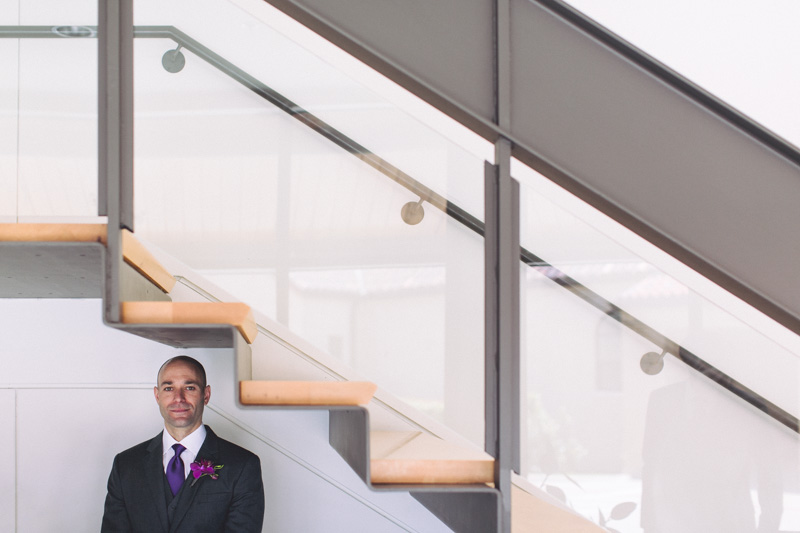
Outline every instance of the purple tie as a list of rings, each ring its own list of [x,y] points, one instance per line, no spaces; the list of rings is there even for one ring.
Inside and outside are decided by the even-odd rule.
[[[182,452],[186,449],[183,445],[176,443],[171,447],[175,450],[175,454],[168,464],[166,472],[167,479],[174,497],[180,489],[185,479],[185,469],[184,464],[180,456]]]

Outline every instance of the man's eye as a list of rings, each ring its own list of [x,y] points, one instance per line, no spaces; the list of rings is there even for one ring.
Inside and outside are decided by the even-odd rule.
[[[187,385],[186,390],[190,390],[191,391],[195,390],[195,387],[193,386],[188,386]]]
[[[173,388],[169,386],[163,388],[164,391],[172,391]]]

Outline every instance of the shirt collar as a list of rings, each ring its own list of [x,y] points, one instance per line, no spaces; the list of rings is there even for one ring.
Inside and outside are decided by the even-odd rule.
[[[200,450],[205,439],[207,432],[205,427],[202,423],[198,428],[184,438],[180,443],[192,453],[192,456],[196,457]],[[179,442],[174,439],[165,428],[162,434],[162,455],[172,451],[171,449],[174,444]]]

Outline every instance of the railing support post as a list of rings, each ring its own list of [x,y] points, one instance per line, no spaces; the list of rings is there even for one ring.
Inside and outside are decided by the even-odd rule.
[[[485,213],[485,267],[486,323],[485,334],[486,378],[485,448],[495,459],[495,487],[501,492],[500,533],[510,533],[511,499],[511,471],[520,471],[520,318],[519,274],[520,268],[519,213],[519,184],[510,177],[510,143],[502,138],[497,144],[497,165],[486,164]]]
[[[122,257],[121,228],[133,229],[133,0],[98,0],[98,181],[98,212],[100,216],[107,216],[107,246],[103,294],[104,304],[104,319],[109,322],[120,322],[119,288]]]
[[[486,164],[485,173],[485,378],[485,450],[495,458],[495,487],[500,493],[500,508],[498,512],[498,533],[511,533],[511,471],[520,471],[520,307],[519,284],[520,267],[519,206],[519,184],[510,176],[511,142],[500,136],[495,143],[495,165]],[[504,132],[511,129],[510,81],[511,54],[510,39],[510,0],[494,0],[493,10],[494,72],[493,88],[494,121]]]

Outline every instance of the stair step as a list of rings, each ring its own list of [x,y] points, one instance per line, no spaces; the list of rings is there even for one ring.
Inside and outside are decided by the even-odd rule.
[[[103,224],[55,224],[33,223],[15,223],[11,224],[0,224],[0,242],[32,242],[45,243],[49,242],[74,243],[100,243],[105,245],[107,241],[107,226]],[[122,230],[122,237],[123,259],[146,278],[166,293],[170,292],[176,283],[175,279],[135,237],[129,230]]]
[[[245,405],[290,405],[294,406],[311,405],[346,405],[350,406],[359,405],[366,405],[371,399],[378,386],[369,382],[334,381],[240,381],[240,402]]]
[[[371,480],[373,484],[476,484],[494,483],[494,459],[484,452],[465,448],[419,431],[398,432],[376,431],[370,433],[370,460]]]
[[[511,533],[535,533],[545,531],[549,533],[602,533],[606,530],[572,511],[547,502],[512,484],[511,503]]]
[[[228,324],[236,327],[248,343],[252,343],[257,334],[257,327],[250,307],[243,303],[193,302],[140,302],[121,302],[121,321],[125,324]]]
[[[93,242],[106,243],[106,224],[49,224],[27,223],[10,223],[8,224],[0,224],[0,241],[11,242]]]
[[[170,293],[176,283],[175,279],[158,261],[135,237],[132,233],[127,230],[122,230],[122,247],[124,260],[146,278],[166,293]]]

